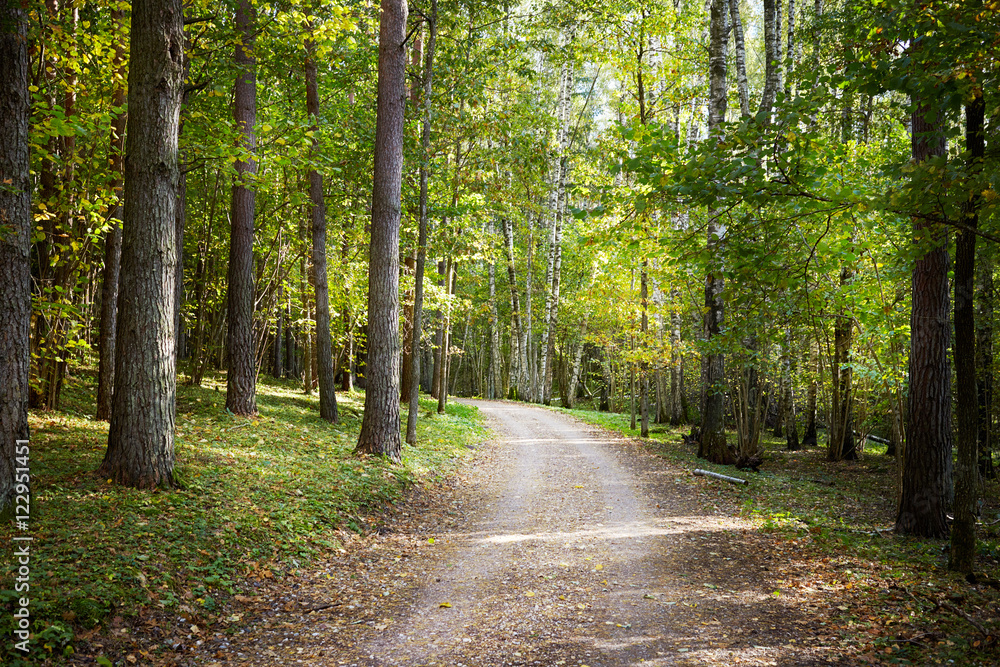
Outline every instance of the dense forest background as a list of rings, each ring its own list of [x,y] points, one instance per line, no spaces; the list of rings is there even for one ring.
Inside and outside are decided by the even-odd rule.
[[[170,369],[180,383],[199,384],[212,372],[226,371],[228,412],[255,415],[254,387],[260,374],[298,380],[306,393],[320,391],[324,419],[337,420],[335,389],[366,388],[375,376],[406,402],[415,383],[445,404],[449,393],[563,404],[590,401],[601,411],[630,411],[645,436],[651,423],[690,424],[699,454],[717,463],[759,466],[763,431],[783,435],[789,449],[823,445],[831,462],[858,457],[866,438],[881,438],[899,460],[897,530],[927,536],[953,535],[953,562],[966,571],[982,476],[994,476],[995,275],[999,9],[996,2],[737,2],[732,0],[500,3],[435,0],[411,5],[404,32],[405,80],[397,252],[376,255],[373,189],[381,13],[372,2],[184,2],[182,50],[164,47],[179,97],[177,176],[148,187],[173,187],[169,229],[177,256],[128,253],[152,233],[134,221],[157,206],[128,201],[130,160],[125,127],[141,112],[127,107],[137,62],[156,72],[155,30],[138,42],[131,16],[147,2],[3,1],[3,109],[16,107],[17,62],[24,65],[30,108],[30,174],[23,189],[13,161],[18,129],[3,125],[3,209],[18,194],[30,193],[30,228],[3,218],[3,272],[30,271],[30,323],[4,305],[4,337],[30,341],[30,372],[4,357],[4,448],[26,433],[13,377],[28,371],[31,408],[57,411],[67,377],[98,368],[97,418],[113,420],[106,470],[125,484],[172,483],[167,463],[152,477],[127,475],[129,451],[115,451],[113,394],[119,391],[114,369],[142,361],[116,340],[116,305],[148,299],[173,315]],[[391,332],[370,320],[369,276],[394,274]],[[120,282],[159,260],[174,266],[171,285]],[[2,274],[5,303],[17,305],[23,279]],[[12,454],[0,466],[4,501],[14,490]],[[373,354],[375,340],[394,340],[390,356]],[[145,324],[130,318],[133,338],[146,336]],[[144,408],[120,406],[122,420]]]

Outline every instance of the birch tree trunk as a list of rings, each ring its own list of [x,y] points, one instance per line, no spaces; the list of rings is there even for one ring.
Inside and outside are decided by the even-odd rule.
[[[746,54],[743,28],[739,6],[739,0],[730,0],[730,6],[734,43],[738,93],[742,118],[748,118],[750,114],[749,91],[746,70]]]
[[[498,391],[501,381],[500,371],[501,367],[498,314],[496,300],[495,262],[490,261],[488,265],[489,297],[490,318],[489,323],[489,361],[486,396],[490,400],[502,397],[502,392]],[[494,236],[495,224],[492,218],[488,224],[487,234],[490,239]]]
[[[724,427],[724,400],[725,364],[723,352],[714,348],[718,343],[724,316],[723,294],[724,284],[723,269],[726,228],[718,210],[710,209],[707,230],[708,272],[705,282],[705,303],[704,330],[708,349],[703,362],[704,392],[701,436],[698,455],[715,463],[728,464],[734,461],[732,450],[728,447]],[[708,128],[710,141],[719,141],[727,105],[727,51],[726,18],[729,0],[710,0],[709,102]]]
[[[764,12],[765,80],[758,113],[763,115],[764,124],[770,123],[777,92],[781,87],[781,15],[782,11],[781,0],[763,0]]]
[[[525,400],[528,396],[527,367],[527,352],[522,333],[520,307],[513,253],[513,236],[512,221],[508,218],[503,218],[501,222],[505,241],[508,279],[511,292],[512,316],[511,347],[512,358],[511,363],[513,382],[518,400]]]

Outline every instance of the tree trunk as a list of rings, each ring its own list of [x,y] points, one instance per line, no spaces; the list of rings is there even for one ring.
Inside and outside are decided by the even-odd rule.
[[[424,105],[421,133],[421,160],[419,172],[420,187],[419,202],[419,225],[415,271],[415,280],[411,345],[411,385],[408,397],[408,413],[406,433],[406,442],[412,445],[416,444],[416,425],[419,412],[419,388],[421,377],[421,345],[423,302],[423,285],[426,262],[426,257],[428,222],[428,193],[429,163],[434,61],[436,43],[437,13],[437,0],[431,0],[431,13],[427,18],[429,34],[424,57],[423,99]]]
[[[489,319],[489,362],[486,392],[486,397],[491,400],[502,397],[500,389],[501,378],[500,367],[501,366],[498,313],[496,300],[495,264],[491,260],[488,265],[489,303],[490,312]],[[492,238],[494,233],[494,222],[492,218],[488,224],[487,236]]]
[[[783,349],[784,354],[782,371],[783,375],[782,381],[783,387],[783,409],[782,419],[785,428],[786,446],[787,451],[796,451],[800,449],[797,430],[793,388],[792,341],[791,328],[786,328]]]
[[[517,400],[525,400],[528,394],[527,379],[527,352],[521,342],[521,331],[520,308],[513,254],[513,233],[511,220],[505,217],[501,220],[505,243],[508,277],[511,293],[512,315],[511,347],[513,383]]]
[[[945,514],[951,489],[952,464],[951,399],[951,382],[948,356],[950,333],[948,281],[949,263],[946,226],[914,216],[913,223],[917,256],[912,273],[911,343],[909,371],[909,412],[910,423],[902,465],[901,494],[895,526],[897,532],[940,539],[949,533]],[[945,142],[939,123],[928,122],[927,115],[935,113],[925,104],[917,101],[912,116],[912,150],[914,162],[918,165],[928,159],[945,153]]]
[[[851,365],[851,351],[854,322],[849,314],[843,312],[836,317],[834,328],[834,357],[831,368],[832,413],[829,420],[829,437],[827,458],[831,461],[850,460],[858,459],[854,432],[853,409],[853,373]],[[841,289],[847,286],[854,280],[854,270],[846,263],[841,270],[840,279]]]
[[[741,117],[746,118],[750,117],[749,90],[745,64],[746,60],[745,41],[738,0],[730,0],[730,9],[734,39],[735,59],[737,78],[738,95],[740,104]]]
[[[994,287],[993,276],[994,264],[992,247],[980,245],[980,257],[977,263],[977,284],[975,292],[977,297],[978,311],[976,316],[977,336],[976,350],[977,358],[977,392],[979,421],[978,432],[979,464],[980,473],[983,478],[991,478],[996,476],[992,460],[993,388],[993,370],[994,358],[993,349]]]
[[[256,59],[253,51],[256,31],[256,8],[249,0],[239,0],[236,12],[236,28],[241,38],[235,49],[234,62],[239,73],[234,86],[234,120],[240,137],[239,146],[241,153],[235,164],[237,177],[232,189],[231,232],[228,271],[227,395],[225,407],[235,415],[250,416],[257,414],[255,395],[256,372],[253,339],[254,283],[253,262],[255,191],[250,187],[257,172],[255,131],[256,103]]]
[[[30,354],[31,282],[29,254],[32,229],[29,139],[30,135],[30,106],[27,26],[28,14],[19,1],[0,2],[0,102],[0,213],[5,229],[0,236],[0,323],[3,333],[0,337],[0,479],[0,518],[7,519],[15,514],[13,502],[19,475],[19,446],[29,440],[28,410]]]
[[[724,397],[725,369],[724,353],[711,347],[718,344],[724,317],[723,292],[724,287],[723,260],[726,229],[717,210],[711,209],[709,213],[707,240],[709,267],[705,282],[705,302],[704,331],[709,350],[704,358],[704,392],[701,436],[698,455],[718,464],[731,464],[735,459],[726,441],[724,426]],[[726,20],[729,0],[711,0],[709,68],[710,66],[709,133],[710,141],[721,140],[721,126],[725,118],[727,98],[727,50]]]
[[[681,294],[675,287],[671,292],[673,307],[671,314],[670,345],[671,353],[670,378],[670,424],[677,427],[686,420],[687,415],[682,412],[682,381],[681,328],[681,316],[678,303]]]
[[[446,302],[442,325],[442,340],[438,404],[437,409],[438,414],[444,414],[447,403],[449,372],[450,350],[450,328],[451,324],[452,296],[454,292],[454,271],[452,258],[448,257],[445,263],[445,292]]]
[[[777,92],[781,86],[781,0],[763,0],[764,13],[765,80],[758,114],[763,114],[764,125],[770,123]]]
[[[401,402],[407,403],[411,392],[413,381],[413,364],[412,359],[413,335],[413,301],[414,297],[413,290],[409,289],[404,294],[404,301],[402,309],[403,320],[402,325],[402,343],[401,376],[400,384],[401,390]],[[415,255],[411,254],[403,257],[404,275],[415,275],[416,260]]]
[[[323,178],[315,167],[309,170],[309,188],[311,203],[312,261],[315,278],[316,322],[316,350],[321,418],[335,424],[338,418],[335,390],[335,376],[332,352],[327,264],[327,238]],[[305,64],[307,109],[312,131],[318,134],[319,102],[314,42],[310,38],[306,43],[306,60]],[[311,150],[313,159],[319,159],[318,137],[314,133]]]
[[[102,274],[102,288],[99,345],[99,360],[96,419],[109,421],[111,413],[114,375],[114,353],[116,337],[117,305],[121,254],[122,232],[121,228],[124,149],[126,116],[124,109],[115,115],[111,124],[110,153],[111,181],[109,185],[116,199],[109,213],[110,228],[105,238],[104,266]],[[117,108],[123,108],[127,102],[124,81],[127,74],[124,45],[117,44],[114,58],[116,75],[121,78],[121,83],[116,83],[112,98],[112,105]],[[124,19],[124,11],[115,8],[112,12],[112,21],[119,26]]]
[[[640,380],[640,402],[641,424],[640,435],[645,438],[649,438],[649,382],[648,363],[643,361],[640,366],[641,375]],[[649,324],[648,319],[648,259],[644,259],[641,264],[640,281],[641,323],[641,329],[643,336],[643,347],[648,339]]]
[[[399,306],[398,302],[400,205],[403,158],[404,114],[406,99],[405,74],[406,58],[405,45],[407,14],[407,0],[382,0],[379,41],[378,85],[370,250],[368,310],[369,316],[366,394],[363,420],[356,452],[383,455],[398,463],[401,456],[399,386]]]
[[[964,208],[966,228],[960,229],[956,237],[954,312],[955,341],[953,347],[955,367],[957,442],[957,459],[955,467],[955,489],[954,520],[951,533],[950,569],[967,574],[974,570],[976,543],[976,510],[980,485],[977,436],[979,427],[978,403],[976,386],[975,267],[976,233],[980,197],[973,186]],[[966,150],[971,181],[981,172],[985,148],[984,130],[985,110],[984,98],[981,91],[966,107]]]
[[[815,341],[810,341],[810,370],[811,374],[808,391],[807,402],[807,411],[806,420],[807,424],[802,441],[802,446],[816,446],[818,443],[816,418],[817,414],[818,383],[819,371],[819,357]]]
[[[130,361],[116,364],[114,393],[107,450],[98,475],[122,485],[144,488],[173,485],[175,368],[174,307],[176,256],[175,209],[178,174],[177,151],[183,76],[183,18],[181,0],[140,0],[132,4],[126,145],[123,231],[120,294],[129,296],[119,300],[118,332],[115,359]]]

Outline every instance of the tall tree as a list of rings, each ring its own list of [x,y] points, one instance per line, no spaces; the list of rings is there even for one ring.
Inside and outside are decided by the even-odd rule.
[[[234,87],[233,105],[234,119],[239,136],[241,153],[236,162],[236,178],[232,190],[231,227],[228,274],[227,387],[226,406],[233,414],[247,416],[256,414],[256,369],[253,338],[254,284],[253,259],[255,200],[255,186],[253,182],[257,172],[255,124],[256,118],[256,57],[254,52],[256,28],[256,8],[251,0],[240,0],[237,5],[235,22],[239,40],[235,48],[234,61],[238,71]]]
[[[28,415],[31,297],[29,252],[32,225],[29,143],[30,94],[28,89],[27,14],[20,0],[0,0],[0,92],[0,330],[0,461],[0,516],[8,515],[14,497],[17,441],[29,439]]]
[[[955,493],[954,520],[951,537],[950,569],[970,574],[974,569],[976,536],[976,507],[980,482],[978,454],[978,438],[979,422],[976,377],[976,335],[974,293],[975,285],[976,229],[978,225],[980,196],[974,184],[964,208],[966,226],[958,231],[956,239],[954,314],[955,342],[953,349],[956,369],[957,455],[955,470]],[[985,152],[984,124],[985,118],[985,101],[981,90],[975,92],[972,102],[966,105],[966,149],[970,180],[975,183]]]
[[[951,489],[952,460],[951,399],[951,381],[948,357],[950,338],[947,231],[943,223],[930,220],[925,214],[913,217],[914,244],[918,253],[912,272],[911,335],[909,371],[909,425],[904,456],[900,498],[895,527],[897,532],[928,537],[944,537],[949,533],[945,514]],[[946,146],[938,111],[925,101],[918,99],[913,102],[914,108],[911,119],[912,160],[918,165],[945,154]]]
[[[437,0],[431,0],[430,14],[426,18],[428,25],[428,37],[424,56],[423,91],[424,106],[421,127],[421,158],[419,174],[419,225],[417,245],[411,349],[412,379],[408,401],[408,410],[406,434],[406,442],[411,445],[416,443],[416,423],[419,410],[419,394],[421,371],[421,337],[423,306],[423,286],[426,261],[428,222],[428,190],[431,130],[434,59],[436,44],[437,22]]]
[[[116,364],[114,394],[107,449],[99,474],[120,484],[140,488],[173,485],[175,366],[174,307],[176,256],[175,211],[178,170],[178,136],[183,77],[184,34],[181,0],[136,0],[132,5],[126,139],[125,196],[116,359],[130,361]]]
[[[726,440],[723,415],[724,401],[725,363],[723,351],[717,349],[724,314],[723,295],[724,282],[723,258],[726,229],[720,210],[712,209],[709,213],[709,222],[707,230],[707,243],[709,254],[709,265],[705,283],[704,331],[708,349],[703,359],[704,394],[699,455],[717,463],[732,463],[734,458]],[[727,106],[727,33],[726,18],[729,0],[710,0],[709,89],[708,129],[710,141],[719,142]]]
[[[117,308],[122,236],[121,224],[122,210],[121,190],[123,183],[125,129],[126,119],[125,107],[126,99],[125,79],[127,74],[124,44],[118,43],[115,52],[115,85],[112,100],[113,105],[117,110],[112,121],[110,141],[111,150],[110,159],[112,175],[110,186],[116,199],[109,213],[111,228],[105,236],[104,269],[103,267],[99,343],[99,363],[96,419],[109,420],[111,412],[114,378],[114,353],[116,337]],[[124,13],[119,7],[111,12],[116,26],[124,22]]]
[[[367,383],[363,420],[356,451],[383,455],[397,462],[401,456],[399,388],[399,306],[398,302],[400,201],[403,159],[404,113],[406,99],[405,76],[406,57],[405,46],[407,11],[407,0],[382,0],[379,37],[378,82],[369,270]]]
[[[335,375],[332,352],[327,264],[327,239],[326,208],[324,198],[323,177],[314,163],[309,170],[309,190],[311,202],[312,262],[315,276],[316,318],[316,349],[321,419],[336,423],[338,417],[335,390]],[[319,102],[314,40],[310,37],[306,43],[306,60],[305,64],[307,111],[313,133],[311,153],[314,160],[319,158],[318,126]]]

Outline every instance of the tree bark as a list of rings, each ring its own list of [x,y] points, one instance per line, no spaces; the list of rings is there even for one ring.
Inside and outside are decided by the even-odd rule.
[[[957,459],[955,467],[955,489],[954,520],[951,532],[950,569],[967,574],[974,570],[976,543],[976,510],[980,485],[977,436],[979,428],[979,421],[976,382],[976,336],[974,296],[975,286],[976,231],[980,199],[974,183],[964,209],[966,227],[957,231],[956,242],[954,276],[954,317],[955,339],[954,343],[957,440]],[[971,181],[975,182],[985,154],[984,124],[985,118],[985,102],[981,91],[965,108],[967,165]]]
[[[454,267],[452,257],[447,257],[445,264],[445,293],[446,303],[441,327],[442,337],[439,389],[437,412],[441,415],[445,413],[447,401],[449,374],[450,350],[451,345],[450,336],[452,297],[454,293]]]
[[[501,220],[505,241],[508,279],[511,291],[512,319],[513,326],[511,336],[512,360],[511,364],[517,400],[526,400],[528,394],[527,377],[527,351],[522,343],[521,331],[520,308],[513,254],[513,232],[511,219],[505,217]]]
[[[427,18],[428,26],[428,38],[424,55],[423,98],[424,105],[421,132],[421,160],[419,174],[420,185],[419,204],[419,225],[416,263],[411,345],[412,380],[408,399],[408,413],[406,433],[406,442],[411,445],[416,444],[416,426],[419,409],[419,388],[421,377],[421,345],[423,305],[423,285],[426,261],[428,222],[428,190],[430,142],[434,62],[436,43],[437,17],[437,0],[431,0],[431,12]]]
[[[944,225],[914,216],[913,225],[917,256],[912,273],[911,340],[909,371],[909,412],[910,423],[902,465],[901,493],[895,527],[898,533],[938,538],[948,535],[946,513],[952,478],[951,383],[948,355],[950,336],[947,231]],[[911,123],[913,160],[918,165],[931,157],[943,155],[946,147],[939,121],[928,121],[926,116],[935,114],[927,104],[916,101]]]
[[[226,408],[235,415],[250,416],[257,414],[255,395],[256,372],[253,339],[254,284],[253,257],[255,201],[254,179],[257,173],[255,132],[256,102],[256,58],[254,52],[256,24],[256,8],[250,0],[239,0],[236,11],[236,27],[240,40],[235,49],[234,62],[239,73],[234,86],[234,121],[240,137],[239,146],[241,153],[235,164],[237,176],[232,189],[231,230],[228,271],[227,389]]]
[[[0,235],[0,335],[0,470],[0,518],[13,516],[18,474],[18,444],[29,439],[28,412],[30,352],[31,282],[29,254],[32,225],[29,140],[30,136],[30,106],[27,26],[28,14],[19,1],[0,0],[0,92],[0,223],[5,229]]]
[[[110,228],[104,239],[104,267],[102,273],[102,286],[96,419],[101,420],[110,420],[113,392],[118,290],[121,256],[122,231],[121,226],[124,158],[126,89],[124,83],[127,73],[124,44],[117,44],[114,58],[115,66],[116,85],[112,97],[112,106],[122,109],[112,119],[110,143],[111,190],[115,193],[116,200],[109,213]],[[124,19],[124,11],[115,8],[112,12],[112,21],[119,26]]]
[[[748,118],[750,114],[749,91],[746,69],[746,56],[744,34],[738,0],[730,0],[730,6],[734,43],[738,93],[742,118]]]
[[[763,124],[770,123],[777,92],[781,86],[781,0],[763,0],[764,12],[765,80],[758,115],[763,114]]]
[[[705,301],[704,330],[708,350],[704,358],[704,392],[701,436],[698,455],[715,463],[726,464],[734,463],[734,456],[726,441],[724,426],[724,400],[725,364],[723,351],[712,348],[718,344],[724,317],[723,292],[724,287],[723,260],[726,229],[718,210],[709,210],[709,221],[707,231],[707,244],[709,267],[705,282]],[[726,20],[729,0],[711,0],[709,65],[710,69],[708,127],[710,140],[719,141],[727,104],[727,50]]]
[[[314,165],[309,172],[309,190],[311,202],[312,262],[315,275],[316,323],[316,350],[321,418],[332,423],[337,423],[338,417],[330,324],[329,293],[327,267],[327,237],[326,212],[322,176]],[[305,64],[307,112],[314,135],[312,139],[311,155],[314,160],[319,160],[318,125],[319,102],[314,40],[310,39],[306,43],[306,60]]]
[[[406,0],[382,0],[379,41],[378,85],[369,271],[368,311],[369,315],[366,395],[363,419],[356,452],[383,455],[397,463],[401,457],[399,383],[399,306],[398,302],[400,205],[403,158],[404,112],[406,101],[405,70],[406,63],[405,40],[408,7]]]
[[[977,297],[977,313],[976,317],[977,337],[976,351],[977,357],[977,396],[979,408],[978,446],[979,450],[979,469],[983,478],[993,478],[996,474],[992,461],[993,387],[993,372],[994,356],[993,349],[994,289],[993,272],[994,268],[993,249],[980,245],[980,257],[977,263],[977,284],[975,292]]]
[[[644,360],[640,365],[640,408],[641,420],[640,437],[649,438],[649,382],[648,363]],[[648,259],[644,259],[641,264],[640,281],[641,323],[641,329],[643,337],[643,347],[645,347],[648,336],[649,325],[648,318]]]
[[[129,359],[129,363],[116,363],[114,392],[107,450],[98,474],[123,485],[144,488],[173,485],[175,368],[174,305],[176,260],[177,256],[174,212],[178,174],[178,147],[179,117],[183,84],[183,17],[181,0],[138,0],[132,4],[124,197],[124,215],[116,360]]]

